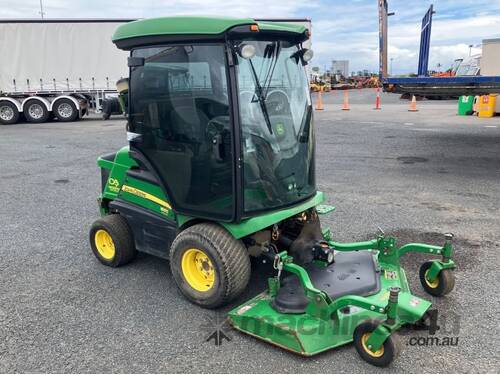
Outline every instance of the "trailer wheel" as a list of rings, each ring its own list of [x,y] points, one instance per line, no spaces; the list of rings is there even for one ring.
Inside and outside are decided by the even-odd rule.
[[[19,119],[19,112],[16,106],[12,103],[8,101],[0,101],[0,124],[6,125],[15,124]]]
[[[69,99],[64,98],[56,101],[56,102],[53,106],[53,112],[55,116],[59,121],[64,122],[68,122],[75,121],[78,116],[78,111],[75,104]]]
[[[192,302],[206,308],[214,308],[225,304],[239,295],[247,286],[251,270],[249,255],[243,243],[235,238],[221,226],[211,223],[201,223],[188,228],[178,234],[171,247],[170,254],[170,267],[175,281],[182,294]]]
[[[25,103],[23,112],[27,121],[33,123],[42,123],[47,121],[49,117],[49,112],[47,108],[44,103],[39,100],[35,99],[31,99]]]

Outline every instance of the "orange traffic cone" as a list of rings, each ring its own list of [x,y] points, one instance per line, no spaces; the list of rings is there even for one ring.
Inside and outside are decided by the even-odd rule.
[[[322,90],[321,88],[318,92],[317,101],[315,109],[318,110],[324,110],[322,99]]]
[[[381,89],[377,88],[377,92],[376,96],[375,107],[374,109],[376,110],[380,110],[381,109],[381,105],[380,90]]]
[[[349,91],[347,90],[345,90],[344,93],[343,105],[342,110],[346,111],[350,110],[349,105]]]
[[[410,105],[410,109],[409,107],[408,111],[413,112],[414,112],[418,111],[416,103],[416,99],[415,95],[412,95],[412,99]]]

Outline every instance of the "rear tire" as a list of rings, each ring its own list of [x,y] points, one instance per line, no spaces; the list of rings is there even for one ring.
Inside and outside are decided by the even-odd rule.
[[[78,111],[76,105],[69,99],[64,98],[56,101],[52,108],[53,108],[52,112],[57,119],[62,122],[71,122],[76,120],[78,116]]]
[[[182,293],[189,301],[206,308],[215,308],[225,304],[238,296],[246,287],[250,277],[251,269],[249,256],[247,250],[241,241],[236,239],[221,226],[211,223],[201,223],[188,228],[178,234],[171,247],[170,254],[170,266],[175,282]]]
[[[49,112],[47,108],[43,102],[37,99],[29,99],[24,105],[23,113],[27,121],[33,123],[42,123],[47,121],[49,117]]]
[[[16,106],[12,102],[6,101],[0,101],[0,124],[6,125],[15,124],[19,119],[20,114]]]
[[[118,267],[128,263],[134,259],[136,255],[135,245],[132,232],[124,218],[118,214],[112,214],[101,218],[95,221],[90,229],[89,238],[92,250],[97,259],[103,264],[112,267]]]

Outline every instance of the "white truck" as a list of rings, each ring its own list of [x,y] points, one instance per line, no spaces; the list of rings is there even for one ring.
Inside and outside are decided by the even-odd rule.
[[[107,20],[101,19],[41,20],[12,20],[2,19],[0,23],[0,124],[13,124],[24,119],[29,122],[42,123],[55,117],[59,121],[74,121],[86,115],[92,107],[98,113],[106,96],[116,96],[115,84],[120,78],[128,76],[127,65],[127,53],[116,48],[111,41],[112,34],[121,23],[131,21],[122,19]]]
[[[42,123],[54,118],[63,122],[79,120],[92,109],[99,114],[104,104],[104,118],[108,118],[110,113],[120,111],[115,83],[128,75],[127,59],[128,53],[118,49],[111,41],[112,35],[119,25],[133,19],[0,19],[0,124],[13,124],[25,120],[29,122]],[[304,19],[260,19],[268,21],[303,24],[311,31],[311,20]],[[305,46],[310,49],[310,39]]]

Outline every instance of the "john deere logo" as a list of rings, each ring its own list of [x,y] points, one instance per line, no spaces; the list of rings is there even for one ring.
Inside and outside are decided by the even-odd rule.
[[[111,186],[117,186],[119,185],[119,181],[117,179],[113,178],[109,178],[108,180],[108,184]]]
[[[118,192],[119,190],[119,181],[115,178],[109,178],[108,181],[108,187],[110,191],[114,192]]]
[[[282,123],[278,123],[276,126],[276,131],[277,135],[282,136],[285,134],[285,129],[283,124]]]

